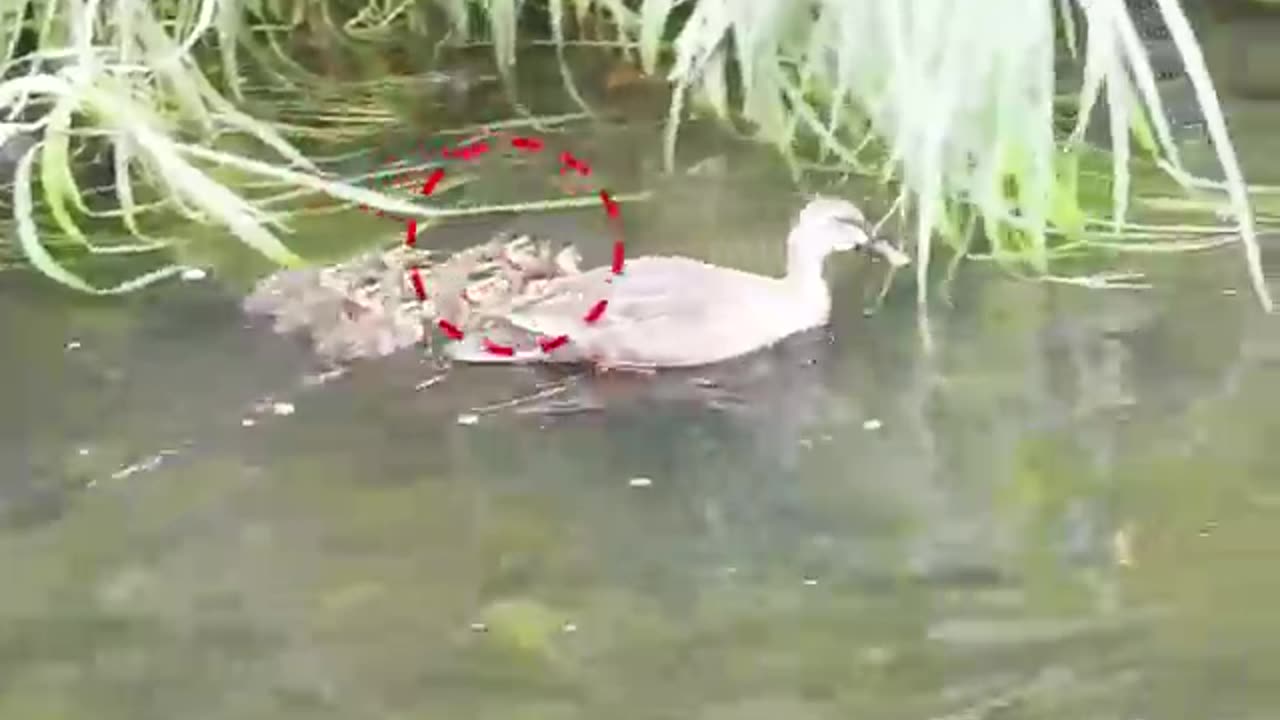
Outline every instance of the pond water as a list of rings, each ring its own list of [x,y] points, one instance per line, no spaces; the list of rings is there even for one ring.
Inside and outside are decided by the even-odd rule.
[[[836,307],[831,328],[723,369],[657,377],[577,376],[507,368],[444,368],[426,352],[408,352],[325,377],[301,345],[247,324],[237,308],[237,281],[180,284],[111,303],[72,298],[20,273],[0,273],[0,334],[15,341],[0,355],[4,399],[0,504],[0,718],[625,718],[1274,718],[1280,698],[1280,453],[1268,444],[1280,431],[1280,329],[1256,308],[1236,248],[1142,261],[1154,289],[1104,292],[1012,280],[974,263],[961,270],[948,303],[932,305],[925,343],[909,278],[877,302],[883,266],[841,256],[830,264]],[[693,130],[683,146],[692,158],[722,158],[718,173],[659,178],[654,129],[639,124],[559,135],[619,186],[654,188],[654,198],[624,208],[630,254],[672,250],[754,270],[778,270],[781,236],[801,199],[769,156]],[[326,218],[319,245],[398,228],[357,214]],[[597,211],[523,220],[540,230],[581,234],[589,255]],[[459,244],[505,220],[437,231],[432,240]],[[1246,154],[1276,137],[1260,130],[1238,138]],[[1280,105],[1251,99],[1248,109],[1280,120]]]

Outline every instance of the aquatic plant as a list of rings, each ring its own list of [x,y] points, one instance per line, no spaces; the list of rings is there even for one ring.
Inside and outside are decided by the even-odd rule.
[[[501,76],[512,84],[518,45],[544,25],[559,56],[587,26],[612,28],[613,38],[592,41],[631,56],[649,73],[667,72],[674,89],[663,156],[673,168],[679,128],[692,104],[776,146],[798,172],[858,172],[884,180],[901,216],[913,218],[919,300],[925,301],[935,239],[962,257],[980,254],[1010,267],[1050,278],[1053,259],[1096,246],[1100,234],[1119,235],[1107,250],[1180,250],[1187,226],[1130,223],[1136,188],[1209,196],[1208,213],[1226,206],[1235,224],[1212,228],[1238,235],[1257,295],[1269,310],[1249,194],[1224,124],[1222,110],[1186,13],[1176,0],[1151,0],[1185,64],[1224,175],[1220,183],[1194,177],[1179,155],[1146,49],[1124,0],[991,0],[964,4],[938,0],[544,0],[342,1],[338,0],[10,0],[0,4],[0,47],[5,48],[0,104],[10,115],[0,127],[0,144],[19,135],[32,139],[14,165],[15,239],[35,268],[70,286],[90,292],[121,292],[179,271],[173,265],[108,290],[97,289],[61,264],[51,244],[88,254],[150,252],[172,247],[174,239],[150,237],[138,218],[149,209],[225,228],[249,246],[285,266],[302,262],[279,236],[288,231],[285,200],[306,191],[430,220],[450,213],[436,204],[410,203],[323,170],[295,145],[301,139],[375,132],[393,120],[370,103],[371,84],[318,77],[302,67],[282,38],[303,35],[346,47],[378,49],[404,33],[451,43],[489,43]],[[96,144],[109,150],[111,210],[89,210],[73,169],[72,148]],[[253,114],[246,100],[266,93],[279,106],[318,106],[328,97],[345,109],[305,123]],[[109,245],[81,227],[72,213],[121,222],[131,240]],[[1113,137],[1109,154],[1086,144],[1083,129],[1103,101]],[[1061,94],[1056,48],[1077,61],[1084,80],[1077,93]],[[54,227],[41,229],[32,187],[36,185]],[[1062,116],[1073,123],[1072,130],[1054,132]]]

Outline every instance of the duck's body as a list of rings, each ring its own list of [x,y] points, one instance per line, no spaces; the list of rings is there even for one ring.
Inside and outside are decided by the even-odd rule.
[[[568,363],[592,362],[607,367],[679,368],[710,364],[735,358],[774,344],[791,335],[827,324],[832,303],[822,271],[827,254],[868,244],[860,211],[845,201],[819,198],[806,207],[788,239],[788,265],[785,277],[777,278],[721,267],[684,257],[647,256],[628,260],[622,275],[613,276],[609,268],[597,268],[580,275],[553,279],[535,297],[520,299],[499,315],[508,328],[545,338],[568,337],[568,342],[548,353],[536,348],[499,356],[485,349],[482,338],[470,336],[448,348],[452,358],[466,362],[535,362]],[[602,298],[609,303],[596,320],[585,320]]]
[[[773,343],[796,332],[826,323],[830,305],[825,285],[807,289],[803,284],[715,266],[683,257],[640,257],[628,262],[625,273],[607,284],[608,268],[592,270],[567,293],[555,293],[556,287],[547,288],[554,294],[512,312],[506,317],[514,326],[549,337],[566,335],[571,339],[553,359],[560,362],[589,360],[610,366],[645,365],[663,367],[678,367],[720,362]],[[597,321],[589,324],[581,320],[602,297],[610,303]],[[592,294],[586,287],[605,287],[604,293]]]

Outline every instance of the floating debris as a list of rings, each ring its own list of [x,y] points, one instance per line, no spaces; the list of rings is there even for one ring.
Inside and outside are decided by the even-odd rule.
[[[653,480],[647,477],[633,477],[628,482],[628,486],[635,488],[645,488],[653,486]]]
[[[862,426],[864,430],[873,431],[881,429],[883,425],[882,421],[874,417],[863,422]]]
[[[197,281],[205,279],[208,277],[207,271],[201,268],[191,267],[182,271],[180,275],[181,279],[185,281]]]
[[[423,390],[433,386],[439,383],[446,377],[446,373],[440,373],[420,382],[415,385],[415,390]]]
[[[295,411],[295,407],[292,403],[286,402],[274,402],[271,406],[272,413],[279,416],[285,416],[292,415]]]
[[[66,343],[65,348],[66,350],[70,351],[78,349],[82,347],[82,343],[77,340],[71,340]]]
[[[1131,567],[1135,565],[1133,546],[1133,538],[1134,532],[1131,526],[1125,525],[1114,532],[1112,539],[1112,547],[1114,562],[1121,567]]]
[[[457,418],[457,424],[469,426],[476,425],[479,421],[479,415],[472,413],[459,414]]]
[[[167,449],[153,455],[143,460],[125,467],[115,472],[110,476],[112,480],[120,480],[141,472],[147,472],[153,470],[163,463],[167,457],[176,455],[179,451],[171,449]]]
[[[347,370],[344,368],[334,368],[311,374],[303,377],[302,384],[305,387],[313,387],[322,385],[346,374]]]
[[[722,178],[728,174],[729,170],[729,162],[727,156],[723,155],[714,155],[701,159],[690,166],[684,171],[688,176],[699,177]]]

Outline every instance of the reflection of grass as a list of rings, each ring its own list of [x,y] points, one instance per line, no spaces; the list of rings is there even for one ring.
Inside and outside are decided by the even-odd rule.
[[[303,67],[297,50],[281,43],[299,37],[352,57],[396,55],[398,36],[440,37],[457,44],[487,34],[501,75],[512,83],[518,37],[546,19],[558,48],[572,42],[564,28],[614,27],[616,45],[654,73],[670,55],[674,93],[665,151],[669,167],[687,101],[749,126],[757,139],[777,145],[796,167],[868,173],[892,184],[903,211],[914,218],[921,300],[935,237],[963,254],[981,242],[992,259],[1044,275],[1063,248],[1081,247],[1101,223],[1117,232],[1127,228],[1135,187],[1177,197],[1194,188],[1212,205],[1193,208],[1200,217],[1222,206],[1231,211],[1261,300],[1271,305],[1262,279],[1249,197],[1195,38],[1176,0],[1156,1],[1194,87],[1227,182],[1209,187],[1184,171],[1138,30],[1122,4],[990,0],[972,7],[939,0],[758,0],[745,6],[728,0],[546,0],[543,14],[523,12],[514,0],[439,0],[429,3],[196,0],[102,0],[98,2],[35,0],[10,5],[0,34],[12,76],[0,85],[0,105],[25,110],[21,120],[0,126],[0,138],[31,132],[38,142],[18,160],[14,196],[17,242],[40,271],[78,290],[102,292],[62,266],[36,221],[35,186],[58,234],[88,254],[149,252],[171,248],[175,239],[151,237],[140,217],[148,213],[220,226],[258,252],[285,266],[302,262],[281,240],[290,213],[246,192],[245,185],[265,181],[282,194],[306,188],[338,199],[430,218],[437,210],[364,188],[320,170],[286,138],[335,139],[388,130],[398,119],[378,105],[404,78],[371,83],[326,79]],[[130,242],[94,243],[74,215],[87,213],[71,160],[76,148],[95,139],[109,146],[115,210],[106,216],[125,225]],[[1114,139],[1111,154],[1096,158],[1082,142],[1082,121],[1066,137],[1054,136],[1055,120],[1085,118],[1100,99],[1106,101]],[[1076,97],[1057,97],[1055,38],[1078,54],[1085,81]],[[104,292],[126,291],[178,271],[168,267]],[[1140,157],[1172,184],[1162,188],[1134,171]],[[1146,230],[1118,247],[1149,248],[1156,240]],[[270,121],[243,111],[254,100],[265,100]],[[19,58],[18,45],[34,38],[35,50]],[[31,9],[25,37],[18,19]],[[216,68],[221,89],[205,75]]]

